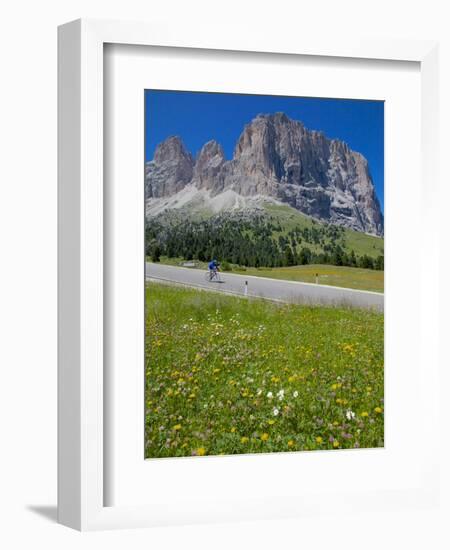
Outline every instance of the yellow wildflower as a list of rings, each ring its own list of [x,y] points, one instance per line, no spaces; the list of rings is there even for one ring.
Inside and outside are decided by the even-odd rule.
[[[376,407],[374,410],[375,412],[379,414],[382,413],[382,408],[380,407]]]
[[[230,433],[235,433],[236,432],[236,428],[237,427],[233,426],[230,431],[232,432]]]
[[[181,424],[178,424],[174,425],[172,429],[174,430],[172,431],[178,431],[182,428]]]
[[[271,419],[269,421],[268,419],[268,424],[271,425],[275,424],[275,420]]]
[[[269,434],[267,433],[263,433],[260,438],[263,441],[267,441],[269,438]]]
[[[367,417],[369,416],[368,412],[365,411],[361,413],[362,418],[363,417]]]
[[[195,451],[197,456],[204,456],[206,452],[205,448],[203,447],[199,447],[201,448],[196,449],[196,451]]]
[[[245,444],[246,443],[249,441],[249,438],[245,436],[241,437],[241,443]]]
[[[321,444],[323,442],[323,438],[321,436],[317,436],[316,438],[316,442],[317,444]]]
[[[294,446],[294,442],[293,440],[289,440],[287,444],[290,448]]]
[[[338,448],[340,445],[340,444],[338,440],[334,440],[333,442],[333,446],[334,448]]]

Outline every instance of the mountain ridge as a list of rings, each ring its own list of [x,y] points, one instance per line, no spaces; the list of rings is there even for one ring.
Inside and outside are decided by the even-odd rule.
[[[152,206],[167,200],[168,208],[173,207],[178,196],[184,200],[183,205],[187,206],[186,198],[189,192],[193,201],[201,195],[221,205],[221,194],[236,198],[230,208],[238,208],[248,203],[252,205],[252,197],[265,197],[275,202],[288,204],[297,210],[320,221],[339,225],[370,234],[383,236],[384,222],[367,161],[360,153],[351,150],[344,141],[328,138],[320,131],[307,129],[302,122],[291,119],[284,113],[259,114],[245,126],[235,146],[232,159],[227,160],[221,145],[214,139],[205,143],[195,158],[185,147],[180,137],[172,135],[157,146],[153,160],[145,164],[145,190],[147,215],[152,215]]]

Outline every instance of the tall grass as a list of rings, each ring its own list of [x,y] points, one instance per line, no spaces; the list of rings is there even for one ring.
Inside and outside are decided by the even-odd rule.
[[[383,447],[384,406],[383,395],[383,314],[360,310],[276,304],[157,284],[149,282],[146,294],[146,458],[160,457],[368,447]]]

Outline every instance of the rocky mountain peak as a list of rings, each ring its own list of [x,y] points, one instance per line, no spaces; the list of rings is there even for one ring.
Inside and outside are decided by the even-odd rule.
[[[259,114],[248,124],[245,127],[239,138],[235,148],[234,158],[238,158],[250,154],[261,154],[265,155],[270,154],[279,146],[291,142],[290,138],[301,134],[304,127],[300,122],[289,119],[284,113],[277,113],[273,114]]]
[[[191,154],[186,149],[180,137],[178,136],[170,136],[156,147],[154,158],[154,162],[157,164],[161,164],[167,162],[178,162],[181,160],[188,160],[193,165]]]
[[[191,181],[193,174],[194,162],[192,156],[186,149],[181,139],[177,136],[171,136],[157,146],[153,161],[146,163],[145,185],[146,197],[156,198],[164,196],[169,196],[183,189],[185,185]]]
[[[202,148],[196,160],[194,172],[194,180],[199,188],[212,189],[213,187],[216,191],[223,189],[223,178],[221,174],[223,166],[226,162],[224,152],[221,145],[216,140],[209,140]]]
[[[221,162],[225,161],[225,156],[222,147],[218,142],[214,140],[210,140],[202,147],[196,161],[196,166],[206,165],[212,161]]]
[[[383,216],[376,196],[367,161],[361,154],[351,150],[345,142],[335,139],[328,139],[321,131],[309,130],[300,122],[289,118],[285,113],[279,112],[271,114],[259,114],[245,126],[236,144],[233,159],[226,161],[221,145],[214,140],[207,142],[202,148],[195,163],[178,136],[169,138],[158,146],[153,162],[147,164],[146,181],[147,197],[171,196],[190,183],[200,190],[207,190],[213,197],[228,190],[244,197],[265,196],[288,204],[300,211],[317,219],[378,235],[383,235]]]

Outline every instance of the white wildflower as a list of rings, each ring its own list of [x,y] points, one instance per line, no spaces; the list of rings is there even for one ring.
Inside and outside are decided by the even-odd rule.
[[[273,410],[273,414],[274,416],[278,416],[279,412],[279,410],[275,407]]]
[[[298,397],[298,391],[294,391],[293,393],[293,397],[296,398]]]
[[[270,390],[267,394],[267,398],[270,399],[274,398],[273,397],[272,391],[271,393]]]
[[[353,411],[349,410],[347,410],[345,414],[346,414],[346,418],[349,420],[353,420],[355,417],[355,413]]]

